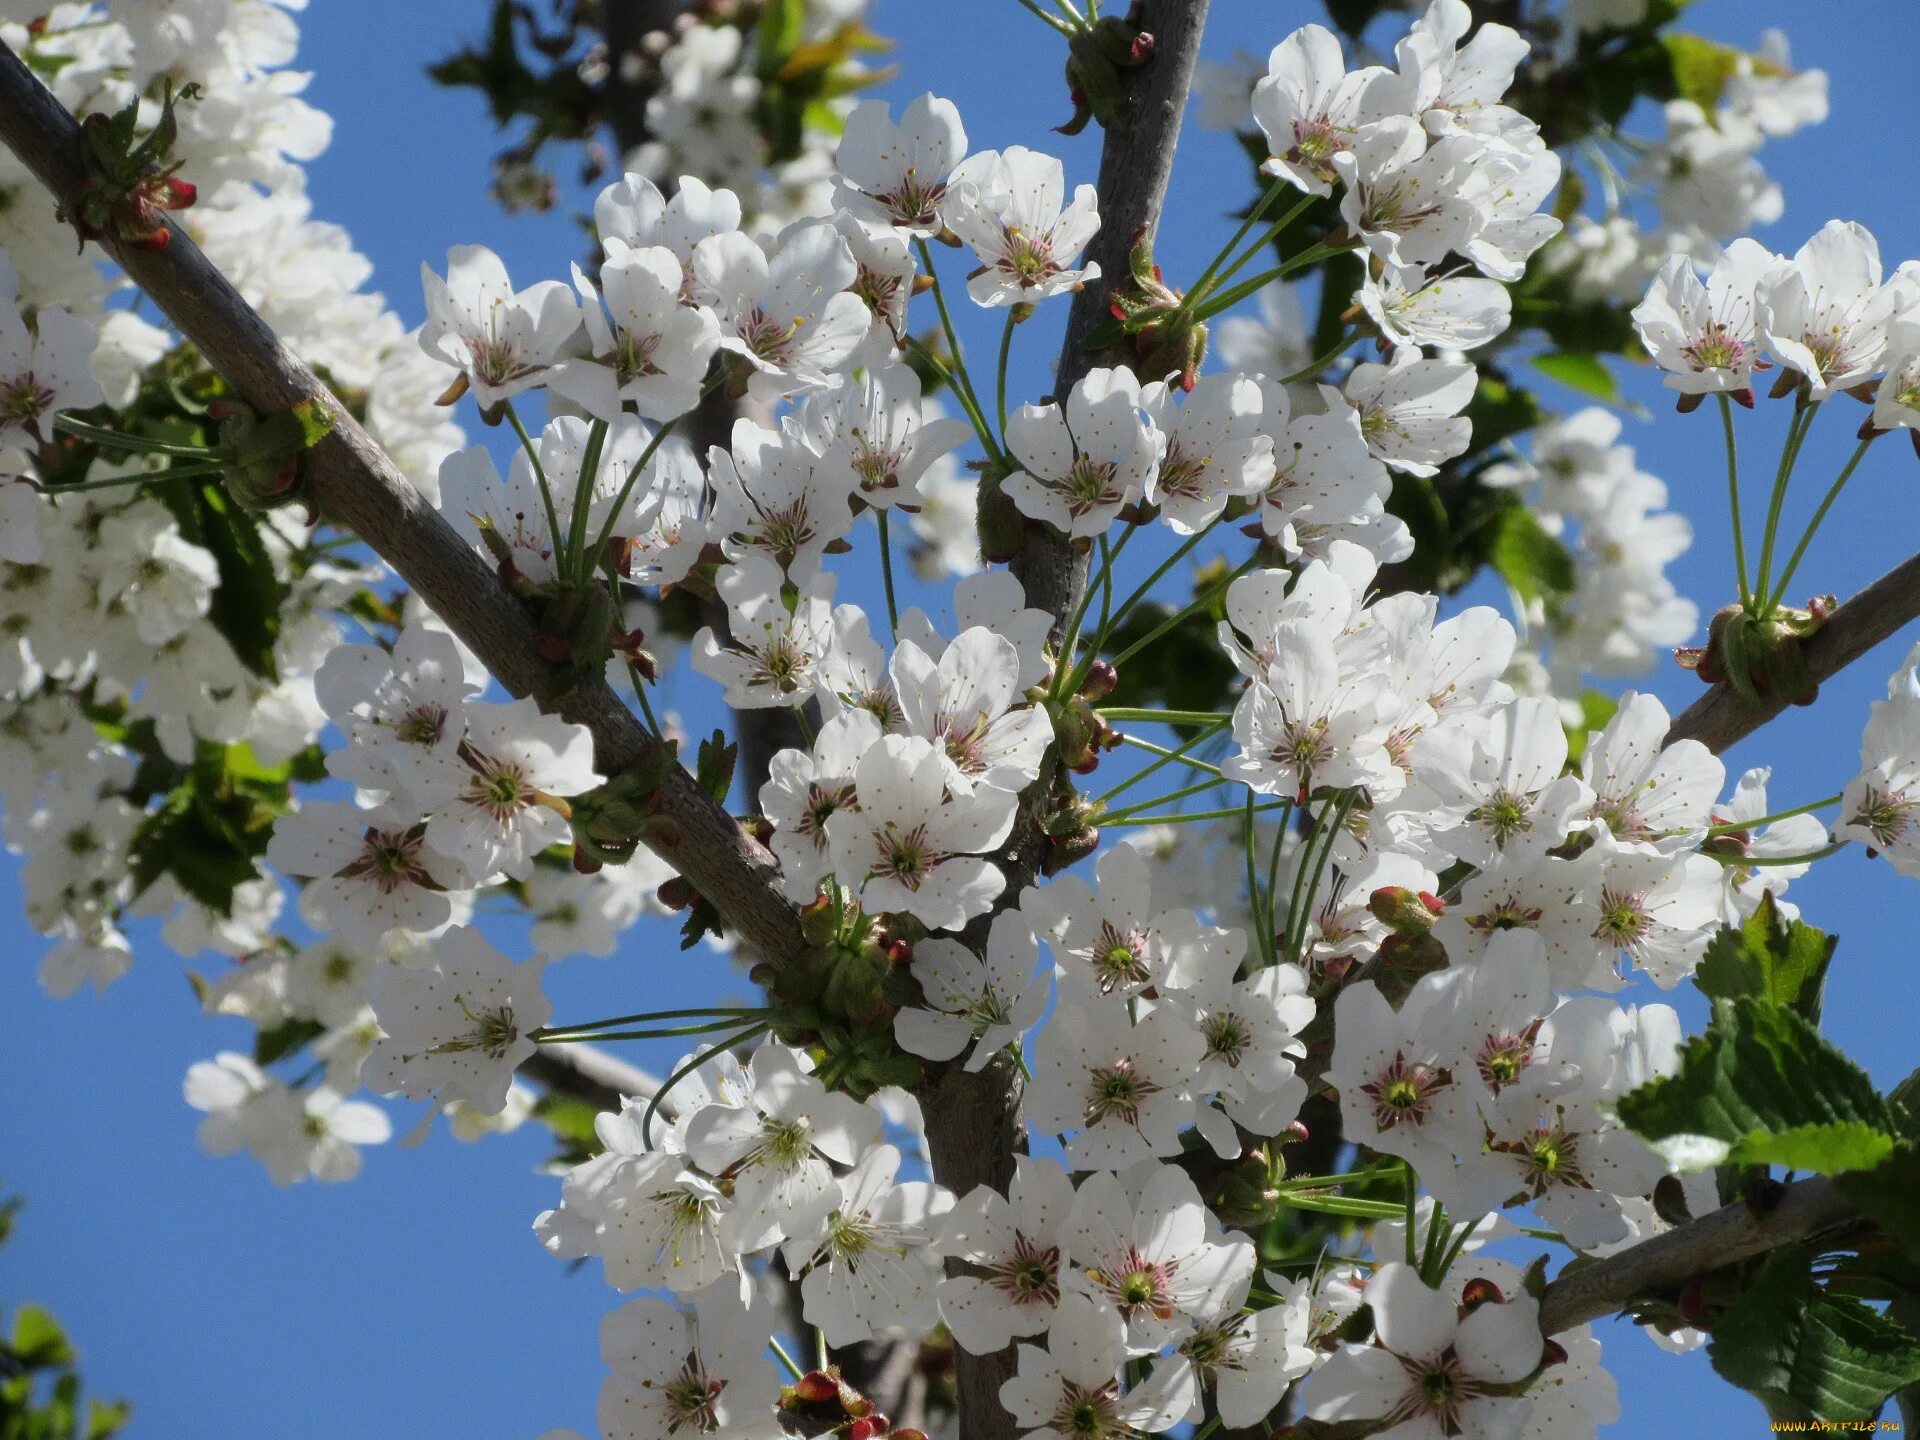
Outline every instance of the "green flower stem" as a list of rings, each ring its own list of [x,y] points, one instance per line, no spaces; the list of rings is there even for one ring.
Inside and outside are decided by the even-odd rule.
[[[1174,792],[1111,811],[1102,817],[1100,823],[1105,824],[1157,806],[1172,804],[1195,795],[1219,788],[1223,782],[1218,779],[1209,779]]]
[[[1290,1178],[1279,1183],[1275,1188],[1279,1193],[1331,1189],[1345,1184],[1377,1180],[1392,1172],[1380,1168],[1327,1175]]]
[[[905,345],[938,375],[960,405],[984,452],[990,459],[998,461],[1002,454],[985,419],[974,400],[953,370],[919,339],[910,335],[905,338]]]
[[[1765,815],[1750,820],[1730,821],[1709,827],[1706,833],[1709,837],[1745,831],[1751,831],[1772,823],[1810,813],[1842,801],[1843,793],[1836,794],[1794,808]]]
[[[1399,1203],[1310,1195],[1287,1195],[1282,1202],[1289,1207],[1354,1218],[1377,1219],[1405,1219],[1405,1208]]]
[[[740,1028],[741,1017],[731,1017],[701,1025],[620,1031],[587,1030],[578,1031],[543,1030],[529,1033],[529,1038],[542,1045],[588,1042],[639,1041],[687,1037],[731,1031]]]
[[[1777,608],[1785,598],[1787,589],[1816,532],[1879,433],[1870,431],[1860,442],[1817,508],[1809,524],[1788,560],[1769,602],[1762,608],[1768,613]]]
[[[586,536],[591,500],[609,427],[606,421],[595,419],[590,429],[571,509],[565,566],[561,570],[563,578],[586,578],[587,571],[584,560]]]
[[[1249,813],[1260,814],[1288,808],[1290,802],[1275,802],[1255,807],[1251,812],[1238,807],[1202,812],[1178,813],[1156,816],[1131,816],[1118,820],[1101,820],[1102,828],[1122,828],[1153,825],[1173,825],[1225,819],[1239,818]]]
[[[54,417],[55,428],[65,433],[125,453],[152,453],[187,459],[210,460],[218,458],[221,452],[216,448],[183,444],[94,426],[60,413]]]
[[[673,432],[681,417],[676,417],[662,424],[629,471],[592,547],[594,555],[600,555],[612,537],[616,525],[633,490],[660,447]],[[708,384],[702,395],[703,400],[721,383],[717,378]]]
[[[1197,303],[1205,299],[1208,293],[1230,279],[1267,248],[1279,234],[1308,209],[1317,197],[1306,195],[1265,230],[1257,240],[1215,276],[1205,277],[1205,287],[1198,282],[1183,303],[1183,308],[1190,301]]]
[[[1116,669],[1186,620],[1191,614],[1208,605],[1233,582],[1253,567],[1258,555],[1251,557],[1180,610],[1167,618],[1146,635],[1135,641],[1113,658],[1112,663]]]
[[[1404,1186],[1404,1242],[1406,1263],[1410,1266],[1417,1266],[1415,1235],[1416,1227],[1418,1188],[1417,1176],[1411,1164],[1403,1160],[1402,1167]]]
[[[1361,334],[1359,327],[1348,327],[1331,347],[1323,354],[1309,361],[1306,365],[1284,377],[1279,383],[1286,385],[1305,380],[1317,375],[1342,355]]]
[[[953,361],[952,372],[946,377],[957,395],[964,394],[990,459],[999,459],[1001,452],[988,433],[981,404],[967,368],[962,347],[941,286],[928,241],[923,236],[915,240],[923,268],[931,283],[931,290]]]
[[[1194,768],[1205,768],[1209,773],[1220,774],[1216,768],[1196,760],[1189,760],[1188,751],[1215,736],[1229,721],[1221,720],[1205,728],[1174,750],[1167,750],[1127,736],[1122,736],[1123,741],[1128,741],[1158,757],[1139,771],[1121,781],[1092,803],[1104,805],[1133,785],[1140,782],[1167,765],[1179,761],[1190,764]]]
[[[1107,547],[1103,541],[1101,565],[1084,586],[1069,623],[1061,632],[1065,643],[1061,656],[1055,667],[1055,677],[1050,694],[1058,696],[1077,692],[1077,685],[1069,686],[1079,672],[1075,660],[1083,625],[1095,592],[1106,593],[1110,605],[1110,578],[1113,565],[1139,527],[1129,527],[1122,534],[1120,540]]]
[[[638,667],[629,661],[628,669],[633,689],[647,727],[656,739],[663,738],[663,732],[654,714],[645,690],[645,683]]]
[[[1770,500],[1754,592],[1756,603],[1770,593],[1771,564],[1783,505],[1793,470],[1820,403],[1814,402],[1795,415],[1783,448]]]
[[[547,1034],[571,1034],[603,1029],[610,1029],[625,1025],[642,1025],[657,1021],[718,1017],[736,1017],[739,1024],[762,1018],[766,1012],[759,1008],[735,1007],[695,1007],[697,1008],[638,1013],[600,1020],[553,1027],[532,1033],[536,1035]]]
[[[554,498],[534,441],[518,415],[511,399],[502,401],[502,408],[509,423],[519,439],[535,475],[547,516],[557,571],[562,568],[566,552],[566,535],[561,527]]]
[[[1288,177],[1280,176],[1274,179],[1249,211],[1230,239],[1213,258],[1189,288],[1182,303],[1203,298],[1214,283],[1223,266],[1252,229],[1292,183]],[[1281,224],[1294,217],[1304,207],[1297,204]]]
[[[1195,318],[1203,322],[1238,304],[1275,281],[1327,258],[1346,252],[1346,247],[1335,247],[1317,243],[1282,263],[1201,303],[1195,311]]]
[[[1232,712],[1202,712],[1145,708],[1116,707],[1110,708],[1103,707],[1096,710],[1101,719],[1110,722],[1154,723],[1172,725],[1212,725],[1218,722],[1232,722]]]
[[[768,1346],[793,1379],[800,1380],[805,1373],[776,1337],[769,1337]]]
[[[43,493],[51,496],[130,487],[168,481],[203,478],[224,475],[228,467],[222,463],[198,463],[170,467],[164,470],[106,477],[60,485],[45,485],[35,486]]]
[[[1007,391],[1011,348],[1016,324],[1015,307],[1009,307],[999,351],[996,384],[997,414],[999,430],[1003,443],[1008,417]]]
[[[1071,35],[1072,31],[1061,19],[1040,7],[1035,0],[1016,0],[1020,5],[1057,32],[1063,35]]]
[[[1756,867],[1781,867],[1800,864],[1808,864],[1831,856],[1846,848],[1851,842],[1847,840],[1840,840],[1818,850],[1789,856],[1721,855],[1710,850],[1702,852],[1723,865],[1737,868]]]
[[[1731,401],[1723,391],[1717,397],[1722,418],[1727,461],[1730,511],[1740,602],[1743,607],[1752,607],[1752,593],[1745,550],[1744,533],[1739,490],[1736,440]]]

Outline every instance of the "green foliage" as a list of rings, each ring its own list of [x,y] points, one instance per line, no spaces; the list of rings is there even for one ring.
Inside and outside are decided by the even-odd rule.
[[[0,1440],[106,1440],[126,1423],[132,1409],[126,1402],[81,1401],[81,1380],[76,1368],[78,1356],[61,1325],[46,1309],[25,1303],[14,1312],[10,1326],[0,1313]],[[0,1198],[0,1244],[7,1239],[21,1203],[17,1197]]]
[[[549,1164],[570,1167],[581,1164],[599,1154],[604,1148],[599,1140],[595,1122],[601,1110],[586,1101],[549,1091],[536,1100],[531,1114],[553,1131],[557,1148]]]
[[[1573,562],[1564,544],[1546,531],[1532,511],[1521,505],[1511,505],[1502,510],[1492,531],[1492,542],[1489,553],[1492,565],[1511,589],[1525,601],[1556,598],[1571,593],[1575,582]]]
[[[256,859],[265,852],[274,821],[289,809],[293,781],[316,781],[324,771],[318,751],[311,748],[279,766],[264,767],[246,744],[227,745],[200,742],[192,766],[175,768],[162,802],[139,824],[129,850],[136,888],[143,891],[163,874],[172,874],[186,894],[222,914],[230,913],[232,891],[257,875]]]
[[[209,618],[248,669],[267,680],[278,679],[273,649],[278,637],[286,592],[260,534],[257,519],[231,498],[217,479],[194,484],[177,482],[156,487],[153,493],[170,507],[185,539],[212,552],[218,568],[219,584],[211,599]]]
[[[448,87],[477,89],[485,98],[496,124],[504,127],[521,118],[531,119],[537,139],[528,153],[546,139],[584,139],[595,118],[597,96],[582,77],[572,33],[549,34],[540,31],[532,8],[511,0],[495,0],[484,39],[427,68],[430,78]],[[537,70],[527,62],[529,55],[544,63]]]
[[[1777,1250],[1716,1323],[1708,1353],[1716,1371],[1730,1382],[1757,1395],[1774,1419],[1859,1422],[1873,1419],[1893,1392],[1920,1379],[1920,1348],[1906,1329],[1858,1300],[1833,1294],[1816,1283],[1810,1251],[1797,1246]]]
[[[858,22],[845,23],[824,37],[806,41],[807,0],[770,0],[760,14],[755,34],[755,67],[762,85],[758,118],[768,145],[767,163],[779,164],[799,156],[807,128],[838,134],[842,124],[832,102],[886,80],[891,70],[869,71],[853,63],[860,54],[886,51],[890,46]]]
[[[1617,406],[1624,402],[1616,377],[1599,356],[1591,352],[1571,350],[1560,350],[1537,356],[1530,363],[1537,369],[1563,385],[1602,403]]]
[[[1696,34],[1677,31],[1661,37],[1667,54],[1677,95],[1698,105],[1711,117],[1724,94],[1727,85],[1737,72],[1741,56],[1741,51]]]
[[[1730,1000],[1740,996],[1753,996],[1789,1008],[1817,1023],[1819,1017],[1823,982],[1838,940],[1797,919],[1783,920],[1770,891],[1740,928],[1724,927],[1710,943],[1694,978],[1699,988],[1710,997]]]
[[[276,1026],[257,1032],[254,1047],[254,1060],[258,1065],[267,1066],[299,1050],[325,1032],[325,1027],[317,1021],[296,1018],[287,1020]]]
[[[1656,1141],[1699,1135],[1728,1146],[1726,1161],[1738,1165],[1777,1165],[1824,1174],[1871,1169],[1891,1155],[1896,1145],[1891,1109],[1859,1067],[1818,1034],[1812,1023],[1794,1010],[1752,994],[1714,1001],[1713,1019],[1706,1032],[1683,1045],[1676,1074],[1651,1081],[1621,1097],[1617,1108],[1623,1121],[1642,1137]]]

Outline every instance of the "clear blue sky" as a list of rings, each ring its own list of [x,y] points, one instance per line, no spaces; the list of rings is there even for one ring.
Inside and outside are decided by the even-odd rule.
[[[12,865],[0,867],[0,928],[15,955],[0,974],[0,1181],[29,1198],[16,1241],[0,1254],[0,1298],[46,1302],[70,1325],[95,1390],[135,1401],[134,1440],[526,1440],[553,1424],[592,1430],[599,1317],[617,1301],[593,1266],[572,1274],[539,1251],[528,1225],[557,1196],[557,1182],[535,1172],[548,1150],[540,1127],[471,1147],[438,1136],[421,1150],[374,1149],[355,1184],[276,1191],[253,1162],[201,1156],[178,1086],[189,1063],[248,1040],[244,1025],[200,1018],[178,964],[150,935],[131,973],[104,997],[49,1002],[32,978],[43,943],[23,926]],[[336,117],[335,146],[312,170],[318,214],[347,226],[404,316],[418,319],[417,265],[464,241],[492,243],[520,282],[565,274],[580,242],[562,216],[502,219],[485,196],[493,137],[477,98],[431,87],[421,68],[484,23],[478,0],[427,6],[333,0],[300,14],[313,101]],[[1914,190],[1899,158],[1913,113],[1911,57],[1920,49],[1920,9],[1906,0],[1855,0],[1841,8],[1765,0],[1698,0],[1687,26],[1739,44],[1778,24],[1791,33],[1797,59],[1834,74],[1834,114],[1827,126],[1768,148],[1765,162],[1786,187],[1786,218],[1761,239],[1788,252],[1829,217],[1859,219],[1879,234],[1889,265],[1916,253]],[[953,5],[877,0],[875,27],[903,39],[895,98],[932,88],[959,102],[976,148],[1022,142],[1066,155],[1070,180],[1092,179],[1096,143],[1047,134],[1067,113],[1053,40],[1008,0]],[[1887,1021],[1912,1001],[1911,885],[1850,855],[1793,889],[1812,920],[1844,936],[1828,992],[1827,1025],[1888,1085],[1914,1066],[1911,1027]],[[1674,578],[1708,613],[1731,595],[1731,569],[1712,411],[1679,419],[1645,376],[1634,379],[1654,418],[1628,435],[1697,524],[1696,544]],[[1801,570],[1806,586],[1847,592],[1906,555],[1920,534],[1919,463],[1897,439],[1878,449]],[[1673,1434],[1677,1422],[1699,1440],[1756,1434],[1764,1422],[1757,1405],[1720,1384],[1701,1356],[1673,1361],[1618,1324],[1603,1330],[1627,1406],[1613,1437]],[[1907,644],[1900,639],[1830,686],[1816,709],[1787,717],[1735,751],[1732,764],[1778,763],[1782,805],[1836,791],[1851,773],[1866,708]],[[575,959],[549,975],[561,1018],[616,1013],[729,984],[724,961],[688,967],[664,930],[640,930],[618,960]],[[1245,198],[1246,167],[1223,140],[1191,130],[1162,257],[1172,273],[1195,270],[1225,235],[1220,212]],[[1264,50],[1319,7],[1259,0],[1216,0],[1212,51]],[[1820,426],[1801,465],[1804,508],[1850,449],[1850,417]],[[1020,389],[1038,391],[1063,312],[1051,309],[1028,328]],[[1696,682],[1670,671],[1651,685],[1678,707]]]

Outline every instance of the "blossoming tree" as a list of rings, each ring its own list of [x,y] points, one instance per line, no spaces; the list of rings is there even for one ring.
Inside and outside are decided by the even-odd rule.
[[[1123,16],[1065,0],[1021,0],[993,18],[1066,65],[1069,126],[1104,132],[1095,180],[1037,149],[976,150],[949,100],[872,100],[859,0],[585,6],[552,35],[502,3],[490,46],[439,67],[521,127],[497,167],[504,202],[555,204],[543,153],[611,129],[620,157],[592,203],[593,254],[526,286],[479,244],[422,269],[427,323],[408,334],[300,189],[326,128],[288,80],[293,23],[264,0],[11,7],[0,29],[0,589],[5,823],[55,994],[108,985],[131,963],[126,917],[158,914],[175,950],[228,956],[202,999],[259,1034],[186,1075],[208,1150],[251,1153],[277,1182],[350,1179],[401,1096],[472,1136],[539,1117],[566,1140],[569,1165],[534,1232],[557,1258],[597,1257],[622,1301],[604,1320],[603,1435],[902,1436],[1582,1436],[1618,1413],[1591,1321],[1624,1312],[1792,1420],[1866,1421],[1920,1379],[1920,1112],[1914,1079],[1882,1094],[1818,1024],[1832,940],[1781,897],[1790,880],[1851,843],[1920,873],[1920,657],[1901,668],[1864,729],[1858,778],[1824,800],[1727,772],[1716,755],[1920,613],[1920,558],[1838,601],[1789,602],[1810,539],[1893,430],[1920,431],[1920,272],[1837,220],[1786,258],[1737,233],[1780,212],[1756,150],[1825,113],[1824,78],[1675,29],[1678,4],[1337,4],[1256,59],[1202,61],[1206,0],[1143,0]],[[1604,406],[1546,415],[1520,365],[1614,400],[1607,355],[1653,364],[1726,461],[1732,598],[1681,657],[1709,688],[1684,714],[1587,684],[1645,670],[1701,628],[1662,572],[1691,536]],[[542,968],[630,946],[635,924],[673,910],[737,1000],[663,1009],[635,966],[633,1014],[555,1016]],[[1183,114],[1197,88],[1201,121],[1241,133],[1252,183],[1220,195],[1240,223],[1198,274],[1166,274],[1153,249]],[[1786,502],[1811,427],[1858,402],[1859,447],[1802,523]],[[736,737],[684,735],[660,687],[682,665],[735,713]],[[1742,411],[1791,414],[1770,490],[1740,471]],[[1049,394],[1010,394],[1011,359],[1065,326]],[[1709,996],[1712,1020],[1690,1037],[1668,1004],[1612,994],[1637,983]],[[657,1078],[606,1047],[671,1036],[690,1048]],[[506,953],[481,901],[526,912],[532,952]],[[1505,582],[1511,612],[1449,599],[1485,568]],[[503,443],[474,443],[450,417],[461,400]],[[1666,133],[1625,137],[1647,99]],[[902,605],[909,557],[928,607]]]

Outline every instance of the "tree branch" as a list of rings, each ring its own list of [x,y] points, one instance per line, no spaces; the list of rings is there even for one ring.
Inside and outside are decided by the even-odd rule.
[[[517,1068],[519,1076],[549,1092],[580,1100],[601,1110],[617,1112],[627,1098],[650,1099],[659,1089],[660,1079],[591,1044],[542,1045]],[[661,1113],[670,1119],[676,1114],[672,1098],[662,1101]]]
[[[142,252],[108,240],[107,251],[254,409],[275,414],[305,400],[322,400],[334,410],[334,429],[307,454],[307,496],[323,516],[350,529],[374,549],[469,645],[510,692],[531,696],[592,731],[601,772],[614,775],[658,754],[659,744],[597,678],[555,696],[551,669],[535,653],[535,623],[476,553],[423,498],[305,364],[288,352],[258,315],[183,232],[172,224],[166,247]],[[801,944],[794,912],[773,887],[774,859],[676,765],[661,794],[661,811],[680,832],[659,850],[755,948],[777,961],[797,953]],[[77,123],[10,49],[0,44],[0,138],[63,204],[74,198],[85,181]]]
[[[1770,1250],[1859,1223],[1859,1213],[1828,1179],[1810,1179],[1786,1186],[1772,1205],[1738,1202],[1562,1276],[1546,1288],[1541,1303],[1541,1331],[1551,1336],[1623,1309],[1636,1296],[1676,1288],[1691,1278]]]
[[[1920,555],[1915,555],[1888,571],[1835,610],[1821,629],[1801,644],[1812,679],[1822,683],[1920,616]],[[1758,706],[1747,705],[1722,681],[1675,718],[1667,737],[1667,742],[1693,737],[1717,752],[1725,750],[1786,709],[1784,702],[1770,698]]]
[[[1142,0],[1139,24],[1156,38],[1156,50],[1149,63],[1132,72],[1124,123],[1106,129],[1097,184],[1101,225],[1086,257],[1100,265],[1101,278],[1074,295],[1055,378],[1055,392],[1062,398],[1095,364],[1088,342],[1094,330],[1108,319],[1108,290],[1128,276],[1130,253],[1138,235],[1152,236],[1159,223],[1208,10],[1208,0]],[[1072,613],[1086,580],[1087,560],[1057,530],[1038,524],[1028,526],[1024,548],[1010,567],[1025,588],[1027,605],[1049,611],[1059,623]]]

